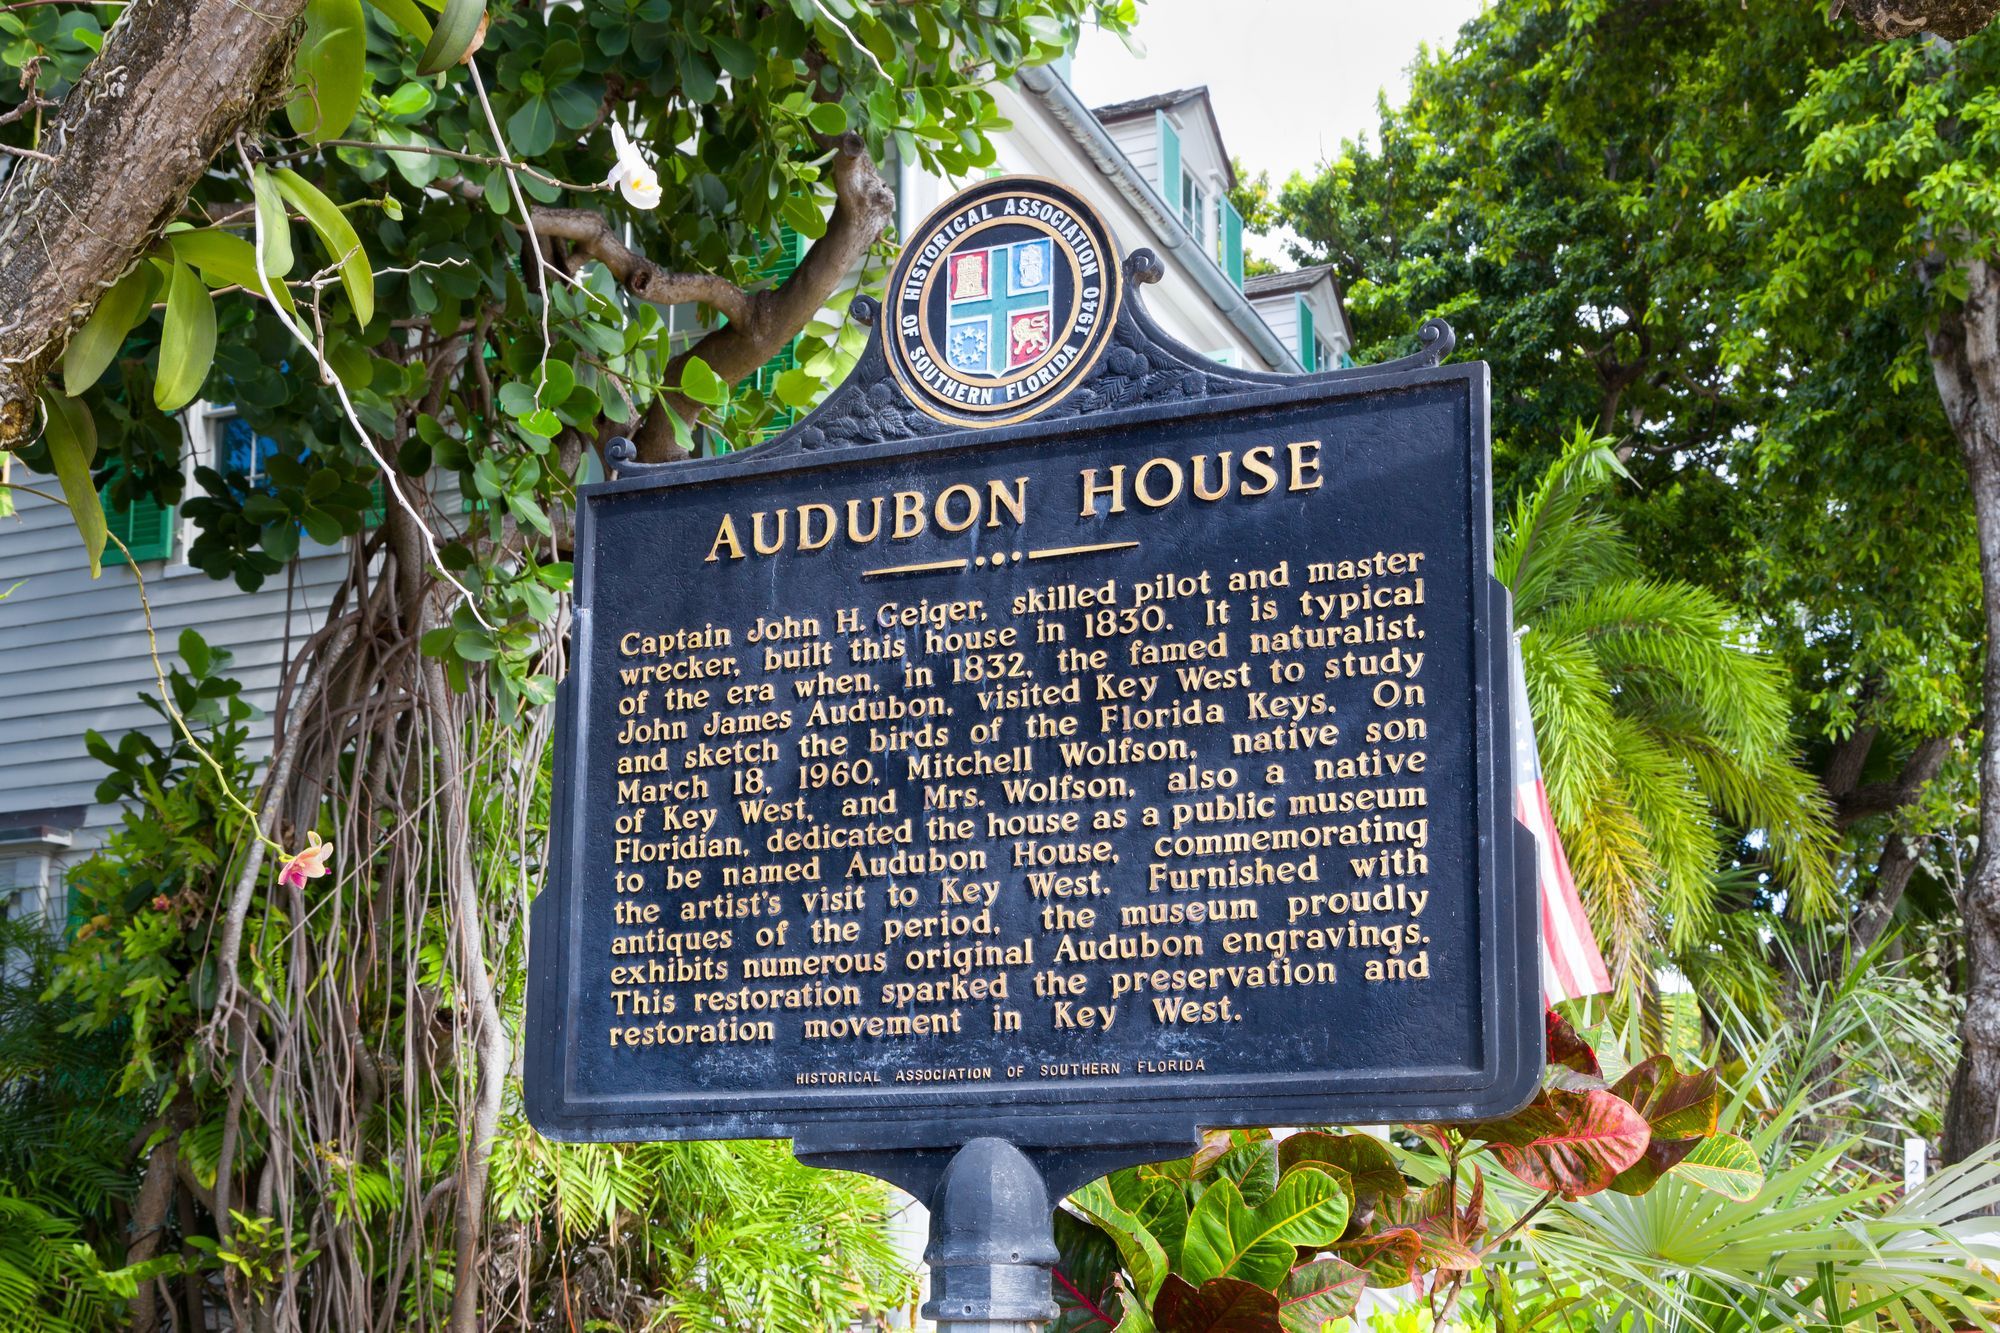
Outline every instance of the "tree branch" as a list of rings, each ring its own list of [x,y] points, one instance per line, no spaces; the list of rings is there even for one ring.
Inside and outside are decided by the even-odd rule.
[[[0,189],[0,449],[20,448],[38,427],[37,394],[73,331],[93,312],[104,292],[144,254],[237,129],[284,99],[296,25],[306,0],[269,0],[252,6],[232,0],[134,0],[107,35],[103,49],[64,99],[35,157],[23,157]]]
[[[1935,778],[1949,749],[1953,737],[1942,736],[1924,739],[1912,752],[1895,780],[1855,786],[1835,799],[1835,825],[1843,831],[1861,820],[1874,815],[1894,812],[1915,799],[1922,788]]]
[[[675,272],[664,268],[624,244],[608,220],[594,210],[538,207],[531,209],[536,230],[542,237],[566,240],[580,252],[599,261],[629,292],[643,300],[664,305],[697,302],[709,305],[735,322],[749,317],[750,293],[719,275]]]
[[[709,332],[670,361],[663,379],[675,384],[689,355],[698,355],[728,384],[746,378],[777,353],[828,302],[884,232],[895,214],[895,195],[874,166],[859,135],[846,134],[833,141],[831,173],[836,201],[823,236],[809,248],[792,274],[777,287],[752,293],[717,275],[674,273],[626,246],[605,217],[591,210],[540,208],[532,210],[536,230],[543,236],[561,238],[604,265],[630,293],[664,305],[692,301],[708,304],[728,318],[728,323]],[[699,407],[676,393],[653,405],[632,435],[642,461],[670,462],[683,455],[666,414],[670,411],[691,422]]]

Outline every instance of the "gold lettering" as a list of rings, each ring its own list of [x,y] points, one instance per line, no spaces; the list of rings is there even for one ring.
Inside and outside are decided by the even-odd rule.
[[[1109,495],[1113,502],[1107,513],[1115,514],[1125,512],[1123,489],[1124,465],[1113,465],[1110,470],[1110,482],[1101,484],[1097,480],[1098,470],[1094,468],[1084,469],[1080,475],[1083,491],[1080,515],[1084,517],[1094,516],[1096,511],[1096,500],[1099,495]]]
[[[822,549],[831,543],[836,527],[836,515],[831,506],[821,503],[808,503],[799,508],[799,548],[802,552]],[[825,527],[816,539],[813,534],[812,521],[815,515],[823,516]]]
[[[744,558],[745,554],[737,534],[732,515],[725,513],[722,518],[716,536],[709,552],[705,558],[705,562],[715,562],[718,557],[717,553],[726,547],[729,558],[739,560]]]
[[[1290,468],[1289,491],[1307,491],[1319,489],[1322,484],[1319,453],[1321,441],[1293,442],[1287,446]]]

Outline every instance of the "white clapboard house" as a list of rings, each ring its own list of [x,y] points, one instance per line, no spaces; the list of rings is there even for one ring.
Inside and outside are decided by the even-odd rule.
[[[1093,201],[1126,251],[1149,247],[1164,261],[1166,277],[1143,292],[1149,308],[1173,336],[1224,363],[1257,370],[1295,372],[1345,364],[1351,342],[1333,273],[1323,268],[1244,280],[1242,221],[1227,199],[1233,171],[1206,89],[1193,88],[1092,110],[1079,101],[1059,67],[1029,69],[997,93],[1001,111],[1013,124],[999,140],[996,170],[1061,180]],[[63,865],[99,843],[117,813],[93,800],[103,768],[85,752],[84,733],[161,727],[137,695],[156,691],[141,609],[132,581],[116,563],[94,583],[63,509],[19,495],[16,516],[0,520],[0,589],[19,584],[0,604],[0,911],[64,921]],[[304,541],[293,568],[249,594],[186,563],[191,527],[173,507],[141,505],[111,513],[113,527],[142,566],[160,645],[168,652],[186,626],[234,654],[233,670],[253,703],[268,711],[287,655],[311,632],[341,574],[343,552]],[[266,460],[285,446],[251,432],[227,406],[200,404],[184,414],[188,486],[199,462],[254,487]],[[902,224],[913,224],[955,186],[906,167],[898,172]]]

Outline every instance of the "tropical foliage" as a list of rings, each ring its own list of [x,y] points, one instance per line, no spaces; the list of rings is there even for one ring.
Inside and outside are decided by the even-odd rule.
[[[1892,920],[1931,984],[1996,1003],[1985,924],[1992,875],[1981,878],[1974,765],[1983,645],[1980,533],[1964,435],[1939,391],[1962,380],[1933,336],[1993,302],[1973,293],[1973,259],[1993,246],[1989,115],[1996,34],[1868,44],[1815,8],[1770,0],[1618,5],[1586,0],[1499,0],[1416,66],[1407,104],[1383,108],[1376,130],[1279,192],[1300,262],[1332,262],[1342,275],[1363,359],[1403,349],[1424,317],[1450,318],[1464,351],[1493,365],[1496,474],[1510,513],[1548,479],[1577,422],[1610,443],[1632,484],[1596,487],[1586,508],[1627,536],[1628,574],[1712,593],[1729,643],[1754,646],[1780,668],[1797,738],[1759,762],[1800,767],[1817,781],[1836,836],[1824,876],[1794,856],[1789,884],[1767,815],[1800,796],[1787,772],[1756,815],[1706,789],[1723,841],[1681,840],[1722,874],[1672,876],[1673,898],[1605,892],[1619,878],[1585,874],[1602,930],[1625,942],[1645,923],[1706,1001],[1724,987],[1774,1020],[1797,978],[1838,974],[1851,937],[1866,948]],[[1953,1154],[1986,1141],[1996,1064],[1983,1055]],[[1545,665],[1533,661],[1545,734],[1564,725]],[[1565,822],[1587,860],[1607,829],[1584,828],[1572,804]],[[1827,847],[1825,824],[1813,821],[1797,848]],[[1824,910],[1853,930],[1800,926]],[[1789,977],[1782,937],[1802,944]],[[1572,781],[1552,759],[1551,784]]]
[[[1999,1249],[1986,1215],[2000,1198],[2000,1149],[1946,1170],[1909,1195],[1858,1164],[1860,1141],[1821,1132],[1851,1090],[1817,1092],[1812,1067],[1884,1014],[1872,1007],[1899,979],[1870,960],[1798,1035],[1765,1043],[1753,1064],[1691,1072],[1676,1055],[1602,1059],[1559,1014],[1549,1015],[1550,1069],[1534,1103],[1508,1120],[1449,1129],[1411,1125],[1393,1134],[1216,1132],[1193,1158],[1119,1172],[1073,1195],[1058,1218],[1060,1333],[1230,1328],[1245,1333],[1322,1333],[1425,1313],[1424,1327],[1603,1329],[1724,1330],[1860,1327],[1944,1330],[1987,1325],[2000,1306]]]
[[[130,815],[68,880],[78,916],[33,1016],[94,1053],[95,1102],[35,1093],[46,1134],[103,1113],[130,1128],[4,1177],[62,1217],[92,1156],[111,1213],[74,1219],[108,1267],[166,1261],[176,1273],[138,1288],[126,1316],[140,1330],[225,1305],[236,1328],[479,1328],[491,1317],[566,1329],[593,1319],[769,1329],[825,1327],[902,1301],[907,1282],[881,1249],[882,1193],[869,1183],[809,1177],[770,1151],[568,1149],[529,1140],[512,1077],[521,1022],[526,913],[547,839],[549,707],[563,664],[572,490],[621,434],[653,461],[754,443],[845,373],[863,330],[832,316],[890,254],[894,165],[959,177],[994,161],[994,80],[1069,50],[1081,23],[1129,26],[1130,0],[865,6],[804,0],[770,9],[613,0],[551,6],[503,0],[283,0],[244,41],[266,42],[275,86],[228,101],[238,118],[185,195],[150,197],[141,154],[112,212],[154,221],[128,263],[95,273],[61,361],[0,365],[0,433],[38,423],[20,458],[69,504],[94,567],[115,540],[101,511],[186,501],[192,566],[250,589],[288,573],[304,542],[351,543],[355,556],[322,624],[293,649],[272,714],[270,762],[249,762],[241,691],[197,636],[158,682],[168,740],[110,736],[92,744]],[[57,216],[31,198],[68,102],[89,103],[92,78],[192,51],[240,54],[196,29],[140,52],[148,9],[42,2],[0,10],[0,148],[9,164],[0,231]],[[270,451],[255,479],[204,461],[187,496],[178,412],[199,399],[228,403]],[[45,372],[38,406],[11,402],[22,376]],[[107,118],[129,143],[161,126]]]
[[[1566,1018],[1548,1014],[1549,1067],[1543,1086],[1524,1109],[1506,1119],[1456,1127],[1411,1127],[1430,1151],[1420,1184],[1411,1183],[1392,1144],[1366,1134],[1309,1131],[1278,1139],[1267,1131],[1216,1131],[1191,1159],[1123,1170],[1072,1195],[1059,1229],[1061,1330],[1156,1328],[1163,1333],[1199,1333],[1222,1325],[1248,1333],[1313,1333],[1353,1312],[1367,1289],[1416,1287],[1438,1320],[1449,1316],[1474,1273],[1549,1205],[1610,1192],[1646,1196],[1667,1178],[1741,1202],[1755,1198],[1763,1183],[1762,1164],[1747,1142],[1718,1130],[1722,1096],[1716,1070],[1684,1071],[1666,1054],[1646,1059],[1612,1082]],[[1497,1230],[1490,1230],[1484,1161],[1537,1195]]]
[[[1528,693],[1546,768],[1550,804],[1599,940],[1626,986],[1641,984],[1658,948],[1687,952],[1717,936],[1723,877],[1748,840],[1771,881],[1763,891],[1784,896],[1798,917],[1823,917],[1832,906],[1834,838],[1826,802],[1816,782],[1794,761],[1790,702],[1780,668],[1749,641],[1741,615],[1704,587],[1650,575],[1604,499],[1611,484],[1627,475],[1610,442],[1580,428],[1537,485],[1522,491],[1495,552],[1496,575],[1512,593]]]

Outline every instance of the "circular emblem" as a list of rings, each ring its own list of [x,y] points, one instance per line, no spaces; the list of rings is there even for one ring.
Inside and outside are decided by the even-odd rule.
[[[939,207],[916,228],[895,270],[885,304],[885,342],[891,370],[913,403],[940,420],[986,427],[1020,421],[1051,407],[1087,374],[1111,337],[1121,296],[1118,257],[1109,230],[1086,201],[1059,183],[1028,177],[999,177],[976,184]]]

